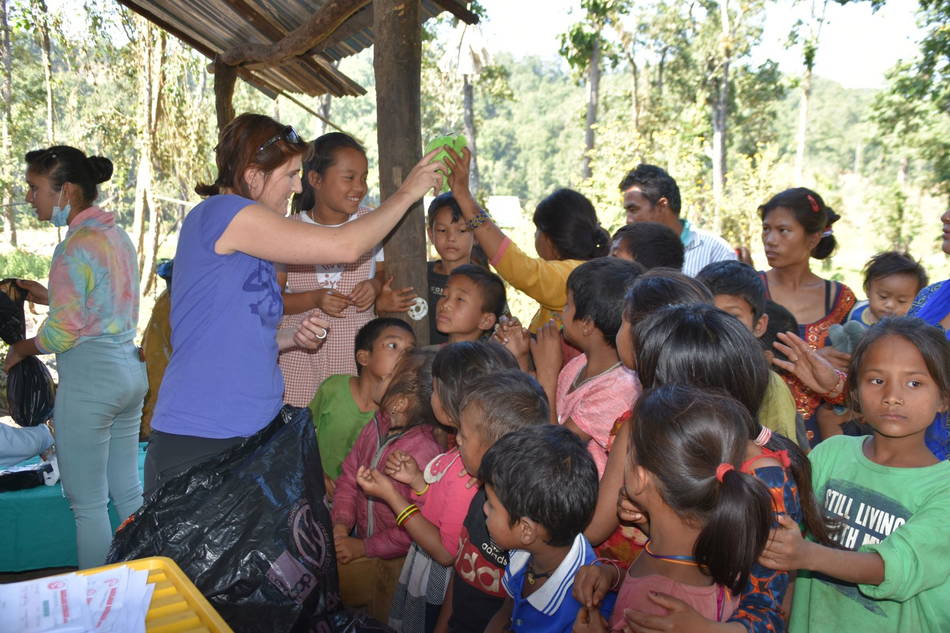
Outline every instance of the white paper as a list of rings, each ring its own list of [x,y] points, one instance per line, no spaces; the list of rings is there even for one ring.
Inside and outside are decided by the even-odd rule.
[[[134,570],[125,565],[89,575],[69,574],[9,584],[0,585],[0,632],[9,633],[145,633],[145,620],[155,586],[147,583],[148,571]]]

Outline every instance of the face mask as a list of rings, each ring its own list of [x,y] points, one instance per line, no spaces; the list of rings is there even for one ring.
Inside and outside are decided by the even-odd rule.
[[[62,227],[67,225],[68,217],[71,211],[71,204],[67,202],[66,206],[62,207],[58,204],[53,206],[51,218],[51,223],[55,226]],[[63,190],[60,197],[59,202],[62,202]]]

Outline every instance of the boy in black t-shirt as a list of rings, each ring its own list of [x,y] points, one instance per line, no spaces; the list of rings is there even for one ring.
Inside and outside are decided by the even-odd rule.
[[[473,380],[461,404],[459,429],[457,436],[458,447],[467,473],[477,473],[483,456],[496,441],[510,432],[530,426],[549,424],[549,408],[543,389],[532,377],[518,370],[508,370]],[[483,507],[487,496],[483,488],[473,498],[463,525],[462,542],[440,620],[447,621],[449,633],[482,633],[490,620],[503,604],[507,595],[501,581],[508,562],[507,552],[492,541],[488,531]]]

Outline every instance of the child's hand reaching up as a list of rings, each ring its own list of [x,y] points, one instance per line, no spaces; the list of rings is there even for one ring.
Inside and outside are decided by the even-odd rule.
[[[502,316],[496,329],[493,338],[504,346],[514,355],[523,371],[530,371],[530,364],[531,338],[529,332],[523,328],[519,320],[515,317],[506,317]]]
[[[384,470],[387,475],[397,481],[408,485],[415,491],[421,491],[425,486],[425,482],[423,474],[417,463],[413,457],[400,450],[394,450],[388,457]]]
[[[531,354],[538,373],[538,379],[540,382],[543,374],[551,374],[555,383],[562,366],[563,355],[561,345],[561,335],[557,323],[552,320],[539,329],[535,339],[530,342]]]

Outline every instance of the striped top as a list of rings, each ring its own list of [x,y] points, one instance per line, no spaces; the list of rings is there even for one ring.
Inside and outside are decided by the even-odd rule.
[[[107,337],[126,342],[134,337],[139,312],[139,279],[136,254],[132,243],[125,231],[116,225],[114,215],[94,206],[82,211],[73,218],[64,239],[54,250],[49,274],[49,314],[37,332],[35,341],[40,353],[62,353],[88,339]]]
[[[684,261],[682,272],[688,276],[693,277],[708,264],[719,261],[737,259],[734,249],[721,237],[694,227],[688,220],[681,220],[683,230],[680,236],[684,246]]]

